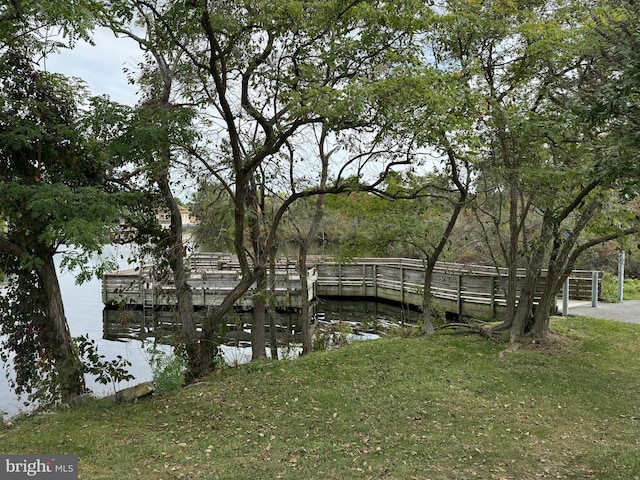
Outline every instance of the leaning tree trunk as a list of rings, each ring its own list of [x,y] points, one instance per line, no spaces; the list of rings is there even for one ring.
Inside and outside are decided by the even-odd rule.
[[[539,306],[535,314],[531,334],[534,340],[541,343],[545,342],[549,332],[550,318],[552,311],[556,309],[556,299],[566,279],[570,274],[578,257],[578,252],[573,250],[576,236],[573,235],[569,238],[560,238],[559,229],[554,230],[554,239],[547,268],[547,274],[545,284],[545,288],[540,300]],[[586,223],[575,225],[575,231],[578,235]]]
[[[203,320],[202,329],[200,337],[201,359],[199,370],[199,375],[204,375],[213,368],[215,355],[217,352],[216,329],[223,322],[226,314],[231,310],[235,304],[251,287],[257,277],[265,273],[259,265],[250,265],[245,245],[246,207],[249,203],[249,182],[247,172],[239,171],[236,175],[236,189],[234,197],[234,245],[240,266],[242,278],[226,296],[220,304],[214,308],[210,308]]]
[[[62,297],[54,262],[53,255],[43,255],[44,263],[36,271],[42,286],[46,303],[45,308],[47,318],[45,340],[47,352],[52,355],[58,379],[62,401],[66,403],[85,392],[86,388],[81,359],[79,357],[70,333],[65,315]]]
[[[425,268],[423,283],[423,297],[422,312],[424,331],[426,335],[431,335],[435,332],[432,319],[432,300],[433,296],[431,290],[433,275],[437,262],[451,236],[454,227],[465,203],[467,198],[467,187],[462,184],[459,180],[456,180],[460,194],[459,198],[438,243],[430,254],[424,253],[426,257],[426,263],[423,259],[423,264]],[[457,171],[452,162],[452,171],[456,172],[455,179],[458,176]],[[453,160],[454,157],[452,152],[450,155]]]
[[[206,316],[202,320],[202,328],[199,340],[200,356],[200,364],[194,373],[196,378],[208,374],[214,367],[214,362],[218,349],[219,343],[217,339],[218,333],[218,326],[223,323],[226,315],[232,309],[235,304],[249,289],[253,283],[254,279],[254,273],[250,270],[223,300],[220,305],[209,309]]]
[[[462,160],[467,172],[469,171],[469,166],[467,162],[459,158],[457,153],[445,135],[442,135],[441,139],[446,147],[446,151],[449,164],[450,176],[450,180],[455,184],[458,197],[456,203],[438,242],[430,253],[423,251],[423,263],[425,270],[423,282],[423,293],[422,312],[424,331],[425,335],[431,335],[435,331],[432,319],[432,300],[433,296],[431,290],[433,275],[437,262],[441,255],[450,238],[459,216],[467,201],[469,190],[469,180],[464,180],[460,173],[460,167],[459,162]]]
[[[182,219],[178,204],[170,189],[168,169],[164,169],[158,176],[157,180],[165,205],[170,213],[170,232],[168,240],[168,261],[173,275],[177,307],[177,311],[187,355],[187,371],[186,375],[187,381],[193,380],[197,375],[201,361],[201,353],[195,321],[191,286],[188,282],[188,272],[185,264],[186,248],[182,239]]]

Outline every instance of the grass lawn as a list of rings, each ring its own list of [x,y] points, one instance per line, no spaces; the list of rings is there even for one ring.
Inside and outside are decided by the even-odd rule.
[[[553,328],[562,335],[554,347],[525,346],[507,353],[505,342],[496,342],[471,334],[439,333],[429,338],[392,338],[355,343],[337,350],[319,352],[297,360],[251,364],[227,370],[176,393],[126,405],[97,401],[71,409],[19,419],[0,433],[2,453],[68,453],[80,456],[80,479],[464,479],[640,479],[640,326],[582,318],[554,319]]]

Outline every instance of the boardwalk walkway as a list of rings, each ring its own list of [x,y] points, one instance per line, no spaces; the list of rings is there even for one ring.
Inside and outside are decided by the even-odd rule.
[[[310,283],[308,302],[317,296],[372,298],[418,307],[422,305],[424,286],[424,266],[420,260],[401,258],[361,258],[346,262],[325,261],[316,257],[308,268]],[[430,286],[434,305],[445,311],[460,315],[488,319],[500,319],[505,313],[506,271],[492,267],[438,262]],[[109,273],[103,277],[103,302],[108,306],[137,305],[144,309],[168,308],[175,304],[174,290],[171,280],[154,278],[152,268],[146,267],[141,269]],[[225,295],[237,284],[241,275],[236,261],[232,256],[219,254],[198,254],[191,257],[190,283],[193,290],[194,305],[202,307],[220,304]],[[283,260],[278,262],[275,280],[276,305],[284,309],[299,309],[302,301],[299,276],[293,263]],[[575,271],[569,281],[570,299],[591,299],[592,285],[592,272]],[[242,307],[252,308],[253,287],[238,304]],[[518,285],[524,278],[526,273],[523,269],[518,276]],[[538,286],[539,291],[543,289],[544,276]]]

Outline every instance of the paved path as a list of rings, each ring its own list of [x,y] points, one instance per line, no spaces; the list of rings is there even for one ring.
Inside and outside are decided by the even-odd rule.
[[[573,306],[569,305],[568,314],[571,316],[587,316],[596,318],[635,323],[640,323],[640,300],[630,300],[619,303],[609,303],[599,302],[597,307],[593,308],[590,303]]]

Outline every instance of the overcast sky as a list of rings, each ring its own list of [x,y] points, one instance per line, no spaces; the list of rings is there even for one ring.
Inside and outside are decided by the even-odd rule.
[[[136,43],[127,38],[116,38],[110,30],[100,29],[95,32],[94,36],[95,46],[80,41],[73,50],[64,50],[60,53],[49,56],[46,60],[46,66],[41,61],[41,67],[45,67],[48,71],[81,78],[86,82],[92,94],[97,95],[108,94],[113,101],[132,105],[136,103],[135,87],[127,83],[127,78],[122,69],[134,69],[137,61],[141,58],[141,54]]]
[[[85,42],[79,42],[73,50],[64,50],[57,54],[49,56],[46,61],[46,71],[60,73],[70,77],[74,76],[83,79],[88,86],[92,95],[108,95],[113,101],[133,106],[137,103],[136,88],[127,82],[127,77],[123,69],[133,70],[142,56],[137,44],[129,38],[116,38],[110,30],[102,29],[95,32],[94,36],[95,46],[91,46]],[[183,201],[188,201],[195,190],[193,179],[184,177],[180,179],[178,174],[174,181],[179,180],[181,185],[175,185],[174,193]],[[40,61],[40,67],[45,68],[44,64]]]

